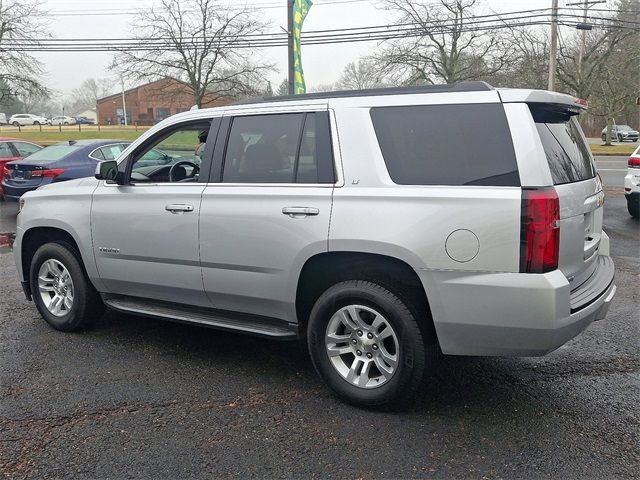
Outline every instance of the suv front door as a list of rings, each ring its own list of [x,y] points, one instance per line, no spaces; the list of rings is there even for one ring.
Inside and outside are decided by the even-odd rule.
[[[313,255],[327,251],[328,234],[333,188],[336,182],[328,111],[279,112],[272,107],[267,112],[264,108],[245,111],[223,119],[214,154],[211,181],[203,192],[200,221],[202,272],[205,290],[216,309],[252,314],[295,322],[295,294],[298,275],[305,261]]]
[[[119,167],[125,178],[124,186],[102,181],[94,193],[91,215],[91,224],[94,252],[99,275],[106,289],[111,293],[200,306],[209,306],[203,287],[200,266],[198,220],[202,192],[206,186],[205,179],[195,175],[194,164],[208,177],[212,147],[220,120],[203,119],[168,126],[135,149]],[[144,155],[152,149],[163,151],[171,159],[165,165],[149,165]],[[206,146],[203,150],[201,140],[205,140]]]

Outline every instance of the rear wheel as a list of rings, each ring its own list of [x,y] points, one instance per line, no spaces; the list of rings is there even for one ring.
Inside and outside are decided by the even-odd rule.
[[[38,121],[34,121],[33,125],[38,126],[40,125],[40,122]]]
[[[336,284],[322,294],[312,309],[308,327],[308,346],[313,363],[319,374],[336,395],[349,403],[369,407],[394,407],[412,401],[422,385],[426,364],[437,344],[433,340],[425,337],[412,308],[391,291],[372,281],[352,280]]]
[[[19,127],[20,126],[19,122],[15,121],[11,124],[15,127]]]
[[[631,196],[627,198],[627,203],[628,211],[631,216],[635,218],[640,218],[640,196],[631,197]]]
[[[104,306],[98,294],[87,278],[73,247],[65,242],[43,244],[33,256],[30,269],[30,284],[35,305],[45,321],[55,329],[63,331],[74,331],[85,327],[93,320],[100,317],[104,310]]]
[[[70,124],[68,122],[64,122],[63,125],[67,126]]]

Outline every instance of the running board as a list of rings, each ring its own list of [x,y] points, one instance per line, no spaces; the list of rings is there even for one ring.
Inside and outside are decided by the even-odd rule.
[[[267,317],[253,316],[247,314],[195,307],[160,301],[155,301],[133,297],[109,297],[103,299],[105,304],[113,310],[125,313],[178,322],[200,325],[217,329],[240,332],[279,339],[295,339],[297,335],[297,327],[282,320]]]

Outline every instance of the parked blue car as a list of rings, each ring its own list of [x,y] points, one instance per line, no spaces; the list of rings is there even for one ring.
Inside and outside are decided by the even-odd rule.
[[[49,183],[93,176],[98,162],[115,159],[129,143],[117,140],[69,140],[71,141],[56,144],[42,149],[25,158],[7,163],[2,174],[2,185],[5,197],[11,199],[17,199],[27,192]]]

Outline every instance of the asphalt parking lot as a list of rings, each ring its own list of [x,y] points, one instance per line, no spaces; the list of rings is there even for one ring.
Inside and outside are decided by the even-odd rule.
[[[49,328],[22,295],[10,253],[0,255],[0,474],[8,477],[141,478],[239,477],[348,478],[637,478],[640,467],[639,439],[640,415],[639,374],[640,224],[627,214],[624,196],[614,190],[605,203],[605,228],[610,235],[619,291],[607,318],[552,354],[541,358],[444,358],[429,379],[429,390],[409,411],[392,413],[373,412],[347,406],[332,397],[319,381],[305,352],[295,345],[108,312],[90,332],[64,335]]]

